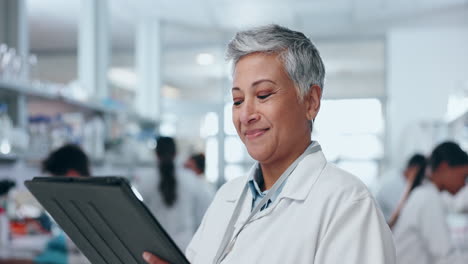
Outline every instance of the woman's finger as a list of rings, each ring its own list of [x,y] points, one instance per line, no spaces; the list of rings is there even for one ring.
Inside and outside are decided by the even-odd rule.
[[[143,255],[144,260],[148,263],[151,264],[169,264],[169,263],[148,252],[144,252]]]

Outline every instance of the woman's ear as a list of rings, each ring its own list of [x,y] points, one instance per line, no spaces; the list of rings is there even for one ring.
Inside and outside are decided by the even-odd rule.
[[[320,86],[316,85],[312,85],[308,93],[305,98],[306,108],[306,116],[308,120],[314,120],[318,113],[319,112],[322,93],[322,90]]]

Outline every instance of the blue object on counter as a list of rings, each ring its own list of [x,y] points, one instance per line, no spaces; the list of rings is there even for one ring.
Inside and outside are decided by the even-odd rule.
[[[61,231],[57,236],[53,237],[48,243],[44,251],[40,254],[34,259],[34,263],[39,264],[68,264],[68,251],[67,247],[65,234]]]

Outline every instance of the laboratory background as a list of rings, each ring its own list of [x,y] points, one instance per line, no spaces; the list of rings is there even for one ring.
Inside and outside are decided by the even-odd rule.
[[[155,151],[158,136],[175,139],[177,151],[174,162],[189,171],[188,159],[195,154],[202,154],[204,166],[200,184],[208,184],[215,192],[225,181],[244,175],[254,162],[238,137],[231,118],[231,66],[223,59],[226,45],[237,30],[274,23],[305,33],[316,45],[325,64],[326,76],[320,111],[314,124],[312,139],[319,141],[328,160],[357,176],[371,191],[379,202],[386,203],[389,208],[381,208],[387,220],[403,195],[405,187],[404,171],[410,158],[417,153],[428,157],[436,145],[445,141],[455,141],[464,151],[468,151],[468,0],[354,0],[295,0],[291,1],[269,0],[219,0],[131,0],[0,0],[0,183],[0,259],[35,259],[45,251],[57,229],[25,187],[24,181],[43,174],[43,161],[50,153],[68,143],[76,144],[87,154],[92,176],[122,176],[141,186],[148,185],[157,162]],[[457,250],[468,252],[468,211],[450,212],[445,216]]]

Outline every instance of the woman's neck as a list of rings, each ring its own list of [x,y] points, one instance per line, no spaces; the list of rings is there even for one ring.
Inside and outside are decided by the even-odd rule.
[[[285,158],[279,161],[277,160],[272,162],[264,163],[260,163],[261,168],[264,182],[263,186],[260,187],[262,191],[269,190],[280,177],[287,169],[307,148],[311,144],[309,143],[297,151],[292,154],[287,155]]]

